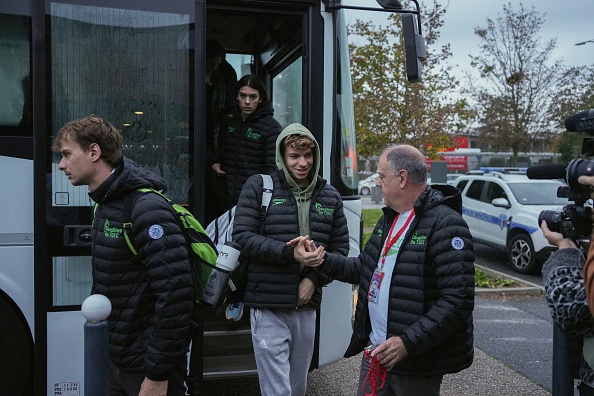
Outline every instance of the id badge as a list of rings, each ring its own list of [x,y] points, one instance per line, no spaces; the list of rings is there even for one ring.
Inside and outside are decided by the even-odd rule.
[[[377,304],[379,300],[379,293],[382,280],[384,276],[384,272],[377,267],[374,272],[372,277],[368,294],[368,301]]]

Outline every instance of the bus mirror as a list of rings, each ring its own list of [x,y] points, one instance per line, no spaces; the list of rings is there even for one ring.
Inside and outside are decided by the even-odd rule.
[[[413,83],[422,81],[422,67],[421,62],[425,61],[426,55],[425,40],[417,31],[417,27],[414,15],[410,13],[402,13],[402,27],[405,47],[407,78],[409,82]]]
[[[378,4],[385,9],[401,9],[403,8],[402,3],[398,0],[377,0]]]

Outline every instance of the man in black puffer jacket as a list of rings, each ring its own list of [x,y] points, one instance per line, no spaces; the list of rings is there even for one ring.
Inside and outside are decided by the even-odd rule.
[[[353,336],[344,357],[356,355],[370,345],[373,351],[364,354],[361,367],[358,394],[370,394],[376,387],[378,395],[439,395],[443,375],[460,371],[470,366],[473,358],[474,258],[472,240],[468,227],[461,215],[463,203],[459,192],[453,185],[426,185],[427,172],[425,158],[416,148],[406,145],[398,145],[387,148],[379,159],[377,184],[382,190],[386,207],[360,257],[348,258],[326,252],[322,246],[315,246],[309,238],[301,237],[290,242],[296,246],[293,253],[298,260],[306,265],[318,268],[338,280],[359,285],[359,290]],[[381,388],[382,374],[387,369],[386,385]],[[380,371],[378,376],[367,375],[373,370]],[[376,378],[378,383],[372,383],[370,378]]]
[[[252,337],[262,396],[304,396],[307,386],[307,375],[313,354],[316,325],[316,310],[320,305],[322,297],[322,287],[332,280],[315,269],[300,265],[293,257],[293,248],[287,246],[286,242],[301,235],[309,235],[319,244],[327,249],[340,255],[347,255],[349,248],[347,221],[343,211],[343,205],[338,191],[318,175],[321,158],[318,145],[310,131],[301,124],[291,124],[282,131],[276,142],[276,164],[279,170],[272,174],[274,188],[271,201],[261,230],[260,218],[263,181],[259,175],[250,176],[242,190],[236,210],[233,237],[242,246],[242,255],[247,261],[247,282],[244,302],[250,309]]]
[[[156,194],[144,194],[137,197],[131,212],[131,219],[123,219],[124,199],[141,188],[166,189],[165,181],[122,156],[122,137],[118,130],[101,118],[92,115],[67,123],[59,132],[53,146],[62,156],[59,167],[75,186],[88,185],[90,197],[99,205],[95,210],[92,231],[93,275],[92,294],[104,294],[110,301],[113,308],[109,317],[109,354],[110,358],[109,381],[110,394],[125,395],[185,395],[186,358],[191,321],[191,313],[194,300],[190,265],[184,236],[169,203]],[[124,239],[122,221],[132,221],[131,238],[139,254],[137,259]]]

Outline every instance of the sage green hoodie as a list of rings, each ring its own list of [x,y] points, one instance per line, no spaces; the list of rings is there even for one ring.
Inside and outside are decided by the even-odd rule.
[[[299,223],[299,230],[301,236],[309,235],[309,210],[311,202],[311,198],[316,184],[320,165],[320,152],[318,143],[311,132],[304,126],[298,123],[293,123],[284,128],[276,140],[276,164],[279,169],[283,171],[286,180],[290,186],[295,197],[297,204]],[[283,155],[281,151],[282,142],[288,135],[305,135],[311,138],[315,144],[315,148],[313,149],[314,157],[313,165],[308,175],[309,185],[303,189],[299,187],[293,179],[285,165]]]

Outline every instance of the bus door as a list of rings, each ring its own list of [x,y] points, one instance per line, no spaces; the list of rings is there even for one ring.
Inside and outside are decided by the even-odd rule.
[[[335,87],[334,78],[335,67],[331,49],[324,46],[335,42],[331,16],[327,14],[330,24],[325,28],[321,2],[300,1],[270,1],[265,3],[257,1],[244,1],[230,6],[228,2],[211,2],[207,9],[206,38],[218,41],[227,51],[226,59],[234,68],[239,79],[246,74],[257,74],[266,84],[274,110],[274,118],[284,127],[295,122],[305,124],[315,136],[322,150],[321,174],[330,181],[332,167],[341,159],[332,151],[335,137],[332,119]],[[245,311],[241,321],[231,323],[223,317],[214,317],[205,324],[204,358],[205,378],[224,376],[255,374],[249,324],[249,315]],[[325,287],[321,313],[318,317],[316,344],[312,368],[341,359],[351,334],[352,290],[350,285],[334,281],[329,287]],[[325,50],[331,54],[326,63]],[[350,84],[350,74],[344,82]]]
[[[193,173],[193,159],[192,141],[201,139],[194,135],[194,55],[196,2],[192,0],[139,2],[135,1],[73,0],[69,1],[48,1],[46,5],[49,100],[47,134],[47,175],[45,179],[47,195],[47,277],[49,284],[47,324],[47,394],[54,394],[55,389],[76,389],[83,395],[83,318],[80,312],[80,305],[90,293],[92,282],[90,247],[90,231],[93,205],[86,186],[73,186],[58,168],[60,155],[49,151],[56,133],[67,122],[93,113],[110,122],[122,132],[124,139],[123,154],[165,179],[169,188],[168,194],[175,202],[190,205],[189,194]]]

